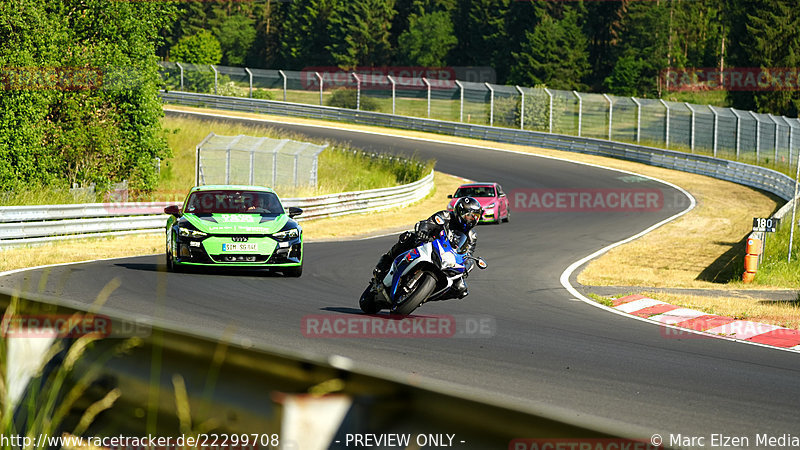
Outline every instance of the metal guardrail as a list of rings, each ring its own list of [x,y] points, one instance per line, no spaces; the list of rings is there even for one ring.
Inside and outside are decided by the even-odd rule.
[[[0,207],[0,248],[76,238],[136,233],[154,233],[163,232],[167,216],[163,214],[164,207],[175,202],[119,203],[110,202],[99,204],[53,205]],[[415,182],[397,187],[342,193],[308,198],[286,198],[283,203],[286,207],[293,206],[303,208],[304,212],[298,219],[305,220],[381,210],[406,205],[420,200],[428,195],[434,187],[434,174],[432,170],[427,176]]]
[[[525,145],[602,156],[607,156],[677,170],[709,176],[768,191],[786,200],[793,198],[795,181],[783,174],[774,170],[749,164],[706,156],[600,139],[555,134],[533,131],[477,125],[338,108],[255,99],[169,91],[160,94],[165,103],[196,107],[204,107],[225,110],[337,121],[426,132],[498,142]]]
[[[232,334],[217,337],[203,328],[174,322],[158,322],[104,308],[97,315],[103,318],[103,327],[112,337],[95,341],[78,360],[75,370],[85,374],[91,369],[99,371],[92,395],[118,388],[121,396],[110,410],[103,412],[101,421],[124,435],[176,436],[182,425],[178,419],[191,410],[192,423],[201,423],[203,433],[279,435],[281,447],[263,445],[252,448],[308,449],[321,448],[286,439],[303,439],[288,433],[293,426],[285,402],[288,397],[307,402],[300,417],[293,420],[304,423],[305,435],[312,435],[322,427],[338,431],[325,448],[346,448],[344,433],[446,433],[454,436],[467,448],[507,448],[512,440],[522,438],[577,438],[644,437],[643,431],[604,419],[572,414],[546,404],[526,407],[480,393],[419,378],[410,381],[401,374],[382,369],[363,369],[346,357],[289,354],[276,348],[255,347],[249,339]],[[76,307],[52,298],[26,294],[15,313],[72,317],[91,310],[92,306]],[[345,397],[350,404],[344,417],[331,416],[330,409],[317,410],[309,399],[325,397]],[[179,374],[186,382],[186,411],[180,411],[172,381]],[[134,337],[140,344],[123,354],[114,349],[127,337]],[[0,311],[5,310],[17,294],[0,288]],[[309,395],[314,387],[330,386],[328,394]],[[62,339],[61,343],[68,347],[74,340]]]

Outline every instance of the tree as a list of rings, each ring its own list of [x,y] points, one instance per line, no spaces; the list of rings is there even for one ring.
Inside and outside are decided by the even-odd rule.
[[[222,59],[222,51],[220,43],[214,35],[209,30],[201,30],[196,34],[181,38],[170,51],[171,59],[174,61],[192,64],[200,64],[205,65],[212,64],[219,64]]]
[[[612,72],[604,81],[604,86],[610,93],[621,96],[635,96],[644,88],[642,85],[642,75],[644,68],[644,62],[640,59],[635,58],[632,56],[626,56],[617,60],[617,62]]]
[[[156,160],[170,155],[159,123],[163,114],[157,91],[160,82],[154,49],[160,32],[174,18],[174,6],[152,2],[140,4],[94,0],[75,2],[64,0],[19,0],[0,4],[0,67],[15,68],[23,76],[17,85],[6,86],[0,97],[0,157],[4,162],[0,167],[0,190],[27,189],[37,185],[67,187],[72,183],[84,184],[95,183],[100,187],[126,179],[135,190],[151,190],[157,180]],[[48,77],[57,74],[61,84],[56,84]]]
[[[335,64],[344,69],[353,69],[359,66],[376,66],[387,64],[391,58],[390,34],[391,20],[395,13],[394,6],[394,0],[364,0],[356,2],[344,2],[341,7],[333,11],[329,24],[329,32],[332,42],[327,47]]]
[[[615,57],[614,50],[620,43],[620,36],[622,29],[622,20],[627,10],[628,2],[624,1],[598,1],[586,3],[587,11],[585,15],[586,21],[584,27],[588,41],[589,62],[591,66],[591,74],[586,82],[594,89],[602,89],[602,83],[615,67]]]
[[[614,66],[622,58],[627,58],[623,65],[627,65],[626,71],[632,68],[632,62],[636,62],[640,71],[638,80],[629,79],[634,85],[623,86],[617,85],[618,89],[634,93],[639,96],[653,96],[660,97],[663,87],[660,83],[662,71],[668,67],[669,61],[669,26],[671,2],[633,2],[628,5],[626,13],[622,16],[622,26],[618,45],[614,49],[613,56]]]
[[[731,34],[738,37],[731,47],[731,63],[732,67],[753,68],[757,67],[768,73],[772,69],[800,68],[800,12],[797,8],[796,2],[788,0],[762,0],[745,2],[738,0],[731,5],[732,20],[736,25],[731,30]],[[763,90],[729,92],[728,96],[736,108],[756,109],[760,112],[787,115],[796,117],[800,109],[800,94],[797,90],[796,79],[792,86],[782,86],[785,79],[781,78]]]
[[[432,13],[424,13],[420,15],[412,14],[409,20],[409,29],[400,35],[398,52],[403,56],[403,62],[407,64],[430,67],[440,67],[445,65],[448,52],[454,47],[457,42],[454,34],[453,25],[449,15],[443,11],[437,11]]]
[[[474,0],[472,1],[460,1],[453,13],[454,17],[453,22],[458,25],[455,30],[458,42],[452,53],[452,60],[454,65],[475,66],[490,66],[501,72],[502,68],[499,62],[507,48],[508,40],[505,21],[511,0]],[[499,79],[503,79],[506,74],[500,74]]]
[[[526,39],[523,43],[521,51],[512,55],[516,61],[511,70],[511,83],[529,86],[540,84],[545,84],[555,89],[580,89],[584,86],[582,81],[589,72],[587,41],[578,22],[578,16],[575,10],[567,9],[562,20],[556,20],[546,13],[538,26],[531,32],[526,32]]]
[[[214,33],[218,40],[223,54],[222,63],[231,66],[244,66],[247,55],[256,37],[256,30],[254,26],[255,21],[251,18],[241,14],[237,14],[226,18],[220,27],[214,29]]]
[[[291,69],[300,69],[310,66],[332,65],[332,59],[329,48],[332,44],[330,32],[332,16],[336,10],[342,8],[343,0],[309,0],[307,1],[295,1],[288,4],[282,22],[283,33],[281,37],[279,62],[285,67]]]

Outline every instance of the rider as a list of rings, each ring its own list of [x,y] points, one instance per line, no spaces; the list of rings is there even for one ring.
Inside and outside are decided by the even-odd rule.
[[[429,241],[442,231],[452,230],[464,233],[467,237],[465,248],[466,254],[471,255],[475,248],[477,239],[477,235],[473,229],[482,216],[483,210],[479,202],[471,197],[462,197],[457,200],[452,211],[443,210],[436,213],[430,217],[417,223],[415,227],[415,232],[407,231],[401,234],[397,243],[385,254],[380,259],[374,271],[375,278],[380,281],[385,277],[395,258],[401,254],[417,246],[419,241]],[[465,279],[473,263],[471,259],[464,263],[468,267],[465,275],[452,287],[456,298],[463,298],[467,296],[468,291]]]

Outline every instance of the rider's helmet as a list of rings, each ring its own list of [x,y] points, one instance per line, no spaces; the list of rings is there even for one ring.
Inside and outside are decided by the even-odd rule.
[[[458,222],[464,232],[468,231],[475,226],[482,215],[483,210],[479,202],[474,197],[462,197],[457,200],[453,208],[453,211]]]

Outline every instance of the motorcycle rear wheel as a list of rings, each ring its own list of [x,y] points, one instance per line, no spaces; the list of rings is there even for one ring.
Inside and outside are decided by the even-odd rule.
[[[433,276],[426,272],[421,275],[414,290],[406,295],[406,300],[394,311],[398,314],[409,315],[428,298],[435,288],[436,282]]]

